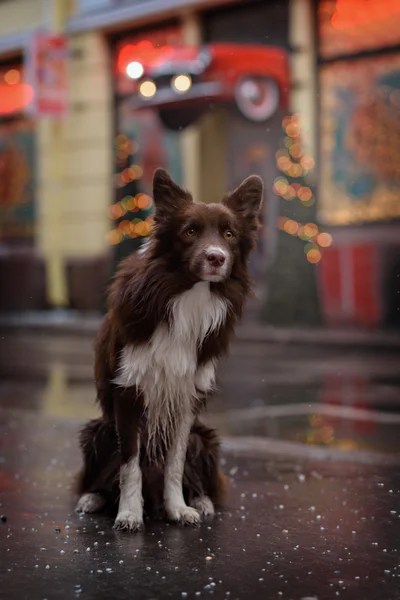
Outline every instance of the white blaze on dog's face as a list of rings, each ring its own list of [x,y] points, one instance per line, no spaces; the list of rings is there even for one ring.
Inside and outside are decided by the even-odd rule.
[[[247,258],[255,240],[258,224],[258,216],[261,208],[263,187],[261,179],[256,176],[249,177],[232,193],[227,196],[221,204],[205,204],[193,202],[191,195],[176,185],[165,171],[159,169],[154,176],[154,198],[156,206],[154,237],[157,241],[158,253],[169,257],[173,266],[178,270],[183,269],[192,280],[199,281],[221,282],[229,278],[236,262]]]

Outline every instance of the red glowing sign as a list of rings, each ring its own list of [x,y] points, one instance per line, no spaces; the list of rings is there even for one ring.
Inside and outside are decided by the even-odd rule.
[[[154,46],[150,40],[143,40],[136,44],[128,44],[121,49],[118,56],[118,70],[122,73],[126,73],[127,66],[132,62],[137,61],[145,68],[155,66],[165,61],[172,54],[174,49],[170,46],[166,45],[159,47]]]
[[[9,69],[0,75],[0,115],[10,115],[24,110],[32,101],[34,97],[34,90],[30,85],[20,82],[21,76],[20,71],[16,69]]]
[[[20,84],[10,85],[4,84],[0,84],[0,114],[11,114],[23,110],[33,100],[34,94],[32,87],[29,84]]]
[[[137,80],[146,69],[157,65],[166,61],[175,50],[183,45],[182,27],[170,27],[147,32],[146,34],[130,36],[121,41],[117,46],[115,57],[116,83],[117,90],[119,94],[125,94],[132,93],[135,89]]]

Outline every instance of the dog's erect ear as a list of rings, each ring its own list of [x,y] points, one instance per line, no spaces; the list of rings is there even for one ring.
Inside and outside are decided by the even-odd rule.
[[[158,168],[156,171],[153,178],[153,196],[156,209],[155,216],[155,220],[172,215],[180,208],[184,205],[192,202],[192,198],[190,194],[184,190],[173,181],[165,169]]]
[[[262,207],[263,185],[261,178],[255,175],[252,175],[245,179],[236,190],[235,190],[226,197],[223,202],[226,206],[246,219],[253,220],[258,217]]]

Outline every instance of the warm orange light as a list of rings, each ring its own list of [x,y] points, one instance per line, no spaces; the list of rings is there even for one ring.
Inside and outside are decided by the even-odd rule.
[[[121,242],[123,238],[123,236],[122,232],[117,229],[113,229],[106,234],[106,239],[107,243],[111,245],[115,245]]]
[[[109,209],[109,215],[111,219],[118,219],[122,217],[126,213],[126,209],[125,208],[121,203],[119,203],[112,205]]]
[[[311,238],[315,237],[318,233],[318,228],[316,224],[312,223],[308,223],[304,225],[303,230],[304,235],[311,239]]]
[[[301,159],[300,163],[303,168],[307,170],[311,170],[314,168],[315,164],[313,157],[309,156],[305,156]]]
[[[286,178],[282,177],[279,177],[275,179],[273,190],[275,194],[282,196],[283,195],[287,192],[288,188],[288,183]]]
[[[292,235],[296,235],[298,231],[299,227],[299,225],[296,221],[292,220],[287,220],[285,224],[284,225],[284,229],[288,234]]]
[[[300,144],[296,143],[292,144],[289,151],[291,156],[296,159],[299,159],[303,154],[303,150]]]
[[[135,198],[131,196],[127,196],[125,199],[125,205],[127,210],[129,211],[133,211],[136,207]]]
[[[287,169],[287,173],[288,173],[290,177],[299,177],[303,174],[303,170],[300,164],[294,163],[292,163]]]
[[[118,224],[118,229],[124,233],[124,234],[129,235],[132,229],[132,224],[130,221],[126,220],[123,221]]]
[[[312,190],[308,187],[304,187],[300,186],[297,191],[297,194],[299,198],[302,202],[307,202],[311,199],[312,195]]]
[[[308,261],[313,264],[317,264],[321,260],[322,256],[321,252],[317,249],[313,248],[307,252],[306,256]]]
[[[145,210],[150,208],[153,202],[151,197],[143,193],[136,195],[136,206],[140,209]]]
[[[299,125],[295,122],[291,122],[286,128],[286,132],[289,137],[294,138],[299,136],[300,134],[300,129]]]
[[[293,200],[296,196],[296,192],[293,186],[289,185],[286,191],[283,195],[284,199],[289,201]]]
[[[317,238],[317,243],[322,247],[328,247],[332,245],[333,240],[332,236],[328,233],[320,233]]]
[[[7,84],[12,85],[16,84],[20,82],[21,76],[19,71],[15,69],[11,69],[4,74],[4,79]]]
[[[289,169],[292,163],[291,162],[290,158],[287,156],[280,156],[277,161],[277,165],[280,170],[284,170],[284,171]]]

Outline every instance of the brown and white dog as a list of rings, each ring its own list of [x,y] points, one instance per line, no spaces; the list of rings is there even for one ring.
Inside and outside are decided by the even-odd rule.
[[[80,440],[84,458],[84,466],[79,478],[78,512],[95,512],[108,504],[119,505],[114,528],[133,531],[143,526],[143,512],[150,515],[161,510],[170,520],[184,524],[198,524],[201,515],[214,514],[214,504],[221,502],[224,490],[224,479],[219,469],[219,441],[215,432],[199,422],[198,416],[214,383],[217,362],[227,351],[229,338],[240,315],[250,287],[248,268],[249,255],[256,241],[263,186],[260,178],[251,175],[219,204],[195,203],[190,194],[173,182],[164,170],[158,169],[154,177],[155,224],[146,248],[124,261],[110,290],[109,309],[100,329],[95,346],[95,379],[102,417],[87,424],[82,431]]]

